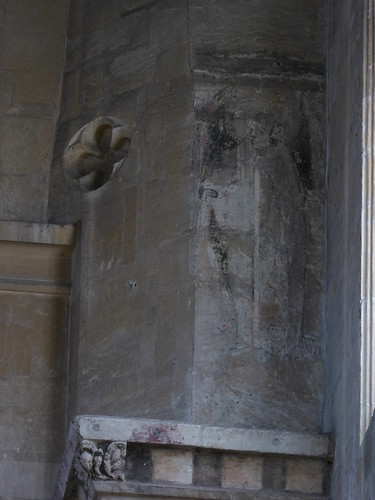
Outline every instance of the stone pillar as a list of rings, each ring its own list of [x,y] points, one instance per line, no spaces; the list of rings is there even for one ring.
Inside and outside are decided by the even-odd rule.
[[[70,388],[69,415],[90,414],[116,416],[102,440],[72,426],[79,438],[68,442],[59,484],[59,495],[78,480],[82,495],[135,494],[141,481],[149,482],[146,496],[194,497],[207,487],[212,498],[247,497],[255,491],[268,490],[275,494],[326,495],[329,453],[318,459],[309,446],[321,429],[323,389],[322,345],[323,337],[325,123],[325,11],[320,0],[301,5],[300,0],[230,1],[79,1],[71,2],[61,112],[50,182],[49,218],[61,222],[82,219],[80,238],[80,272],[74,273],[72,323],[74,352]],[[272,429],[272,439],[258,457],[256,445],[259,428]],[[274,461],[273,452],[289,433],[300,443],[299,452],[286,440],[285,455]],[[178,428],[183,421],[197,437],[174,439],[167,429]],[[118,125],[129,147],[116,150],[113,138]],[[120,431],[131,416],[133,424],[131,439]],[[241,432],[252,434],[246,451],[241,448]],[[204,441],[204,433],[219,426],[212,441]],[[121,472],[110,461],[112,455],[117,457]],[[102,429],[101,422],[93,422],[93,431]],[[173,492],[160,486],[173,482]],[[144,422],[144,417],[158,419],[157,423]],[[141,463],[151,463],[147,471]]]
[[[212,425],[277,428],[316,432],[320,430],[322,403],[322,318],[324,254],[324,88],[325,12],[318,0],[303,6],[294,0],[282,5],[276,0],[261,2],[217,0],[205,3],[198,1],[86,2],[71,2],[61,114],[51,176],[49,215],[52,220],[64,222],[82,218],[82,247],[81,274],[74,277],[80,304],[72,318],[77,345],[76,396],[72,405],[77,412],[137,417],[165,418]],[[89,193],[74,192],[64,177],[62,165],[65,148],[76,132],[99,116],[114,117],[124,124],[131,142],[128,157],[108,183]]]

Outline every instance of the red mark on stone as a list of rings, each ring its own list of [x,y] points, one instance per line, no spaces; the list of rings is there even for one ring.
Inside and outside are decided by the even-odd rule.
[[[181,440],[176,440],[176,431],[177,427],[176,425],[160,424],[161,425],[153,426],[144,425],[138,430],[134,430],[129,440],[131,442],[155,443],[156,444],[168,444],[179,445],[183,444]]]

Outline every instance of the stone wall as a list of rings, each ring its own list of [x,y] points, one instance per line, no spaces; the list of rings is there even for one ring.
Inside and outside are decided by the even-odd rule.
[[[52,157],[55,129],[59,109],[62,72],[63,72],[67,0],[36,0],[32,2],[25,0],[0,0],[0,76],[1,82],[0,105],[0,135],[1,139],[0,158],[0,220],[13,220],[45,222],[48,198],[49,173]]]
[[[148,8],[133,9],[128,2],[105,1],[71,2],[62,105],[50,185],[49,219],[60,222],[82,220],[80,238],[81,251],[80,274],[76,273],[72,320],[78,353],[72,353],[77,372],[72,371],[71,416],[82,413],[169,417],[188,419],[190,415],[193,317],[194,305],[193,275],[189,258],[192,239],[190,145],[193,133],[192,84],[189,66],[187,1],[142,2],[151,4]],[[62,157],[67,143],[80,127],[99,115],[115,116],[124,122],[131,139],[131,148],[126,162],[113,179],[99,190],[83,195],[72,190],[65,180],[62,169]]]
[[[75,228],[38,224],[7,222],[0,221],[0,330],[1,334],[0,379],[0,497],[10,499],[30,499],[52,498],[52,490],[64,444],[64,436],[67,423],[65,410],[69,304],[71,261],[75,240]]]
[[[311,2],[301,10],[295,3],[265,2],[253,9],[248,2],[217,2],[214,6],[192,1],[190,21],[193,47],[194,105],[197,128],[193,153],[193,168],[197,206],[196,297],[194,351],[193,418],[207,423],[316,431],[320,429],[323,375],[322,366],[324,238],[325,102],[324,90],[325,12],[322,2]]]
[[[57,119],[59,111],[61,85],[64,61],[67,0],[12,0],[11,2],[0,0],[0,272],[0,442],[0,498],[50,499],[64,440],[63,436],[66,425],[65,403],[70,265],[73,241],[67,242],[61,236],[65,232],[45,224],[48,199],[49,176]],[[34,222],[39,224],[16,223],[8,221]]]
[[[331,439],[327,436],[285,431],[202,426],[169,421],[83,416],[75,418],[70,428],[56,486],[54,500],[77,498],[91,500],[95,498],[163,498],[177,499],[200,498],[221,500],[270,499],[328,499],[332,449]]]
[[[49,219],[55,222],[73,222],[82,218],[80,275],[76,274],[72,321],[75,339],[72,345],[71,414],[88,413],[169,418],[208,423],[284,428],[317,431],[321,428],[322,385],[324,166],[324,97],[325,11],[322,1],[313,1],[303,8],[294,0],[280,8],[279,2],[217,1],[206,4],[196,1],[89,2],[81,0],[71,3],[61,112],[50,182]],[[123,121],[131,138],[130,155],[111,181],[98,190],[84,194],[72,190],[63,176],[62,159],[67,144],[78,129],[98,116],[114,116]]]

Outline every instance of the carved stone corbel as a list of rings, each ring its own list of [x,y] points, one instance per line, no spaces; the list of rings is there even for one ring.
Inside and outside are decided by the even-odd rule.
[[[104,443],[96,443],[90,440],[82,440],[76,455],[74,462],[74,466],[77,477],[81,483],[87,487],[89,480],[119,480],[123,481],[125,477],[126,442],[115,441],[108,444]]]
[[[99,117],[90,122],[80,129],[71,139],[65,151],[63,159],[63,166],[66,177],[70,185],[81,190],[86,192],[96,190],[106,183],[122,165],[128,154],[131,140],[123,122],[113,117]]]

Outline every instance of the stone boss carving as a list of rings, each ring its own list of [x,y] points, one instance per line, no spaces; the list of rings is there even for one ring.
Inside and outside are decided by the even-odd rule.
[[[63,159],[63,165],[65,174],[68,181],[72,186],[86,192],[96,190],[105,184],[122,165],[128,154],[131,141],[124,125],[121,121],[113,117],[98,117],[81,128],[71,139],[65,151]]]
[[[86,484],[89,478],[93,479],[108,480],[124,480],[126,446],[126,442],[112,442],[106,446],[97,444],[89,440],[83,440],[80,445],[75,462],[75,469],[79,480]]]

